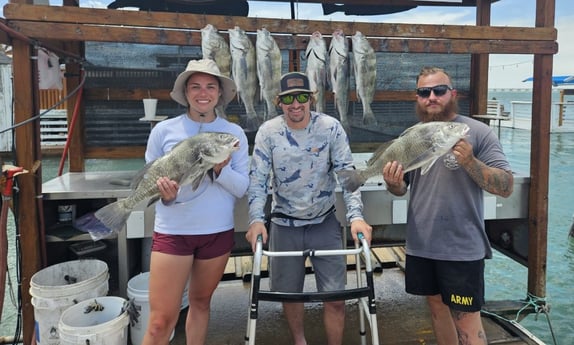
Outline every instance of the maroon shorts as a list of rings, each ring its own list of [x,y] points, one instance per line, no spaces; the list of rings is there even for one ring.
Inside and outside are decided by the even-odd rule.
[[[173,235],[154,232],[153,236],[152,251],[175,255],[187,256],[192,255],[199,259],[210,259],[221,256],[230,251],[234,245],[234,229],[214,234],[200,235]]]

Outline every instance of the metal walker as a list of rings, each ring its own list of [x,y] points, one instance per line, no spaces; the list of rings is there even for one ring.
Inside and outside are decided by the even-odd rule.
[[[360,247],[357,243],[355,249],[327,250],[313,250],[276,252],[263,250],[261,235],[258,238],[253,259],[253,266],[251,278],[249,309],[249,314],[245,339],[245,345],[251,345],[255,344],[257,318],[259,301],[288,302],[318,302],[357,299],[359,303],[359,320],[361,344],[366,345],[365,316],[371,329],[372,345],[379,345],[379,341],[374,293],[373,273],[371,265],[370,249],[367,242],[364,238],[363,234],[359,234]],[[263,254],[269,257],[276,256],[308,256],[356,255],[356,287],[338,291],[290,293],[260,290],[261,266]],[[364,257],[366,280],[361,278],[361,253]]]

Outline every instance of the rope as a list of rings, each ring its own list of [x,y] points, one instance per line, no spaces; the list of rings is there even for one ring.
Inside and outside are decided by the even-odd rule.
[[[538,297],[529,293],[528,293],[524,306],[518,310],[514,319],[508,319],[502,316],[485,310],[481,310],[482,313],[492,316],[509,323],[519,323],[520,318],[520,314],[529,307],[533,309],[535,314],[536,314],[535,319],[537,322],[539,314],[543,313],[546,317],[549,328],[553,341],[553,345],[558,345],[558,344],[551,322],[549,314],[550,310],[550,306],[546,302],[546,298]]]

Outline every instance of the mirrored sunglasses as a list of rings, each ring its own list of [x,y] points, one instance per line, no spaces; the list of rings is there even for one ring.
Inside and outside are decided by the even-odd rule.
[[[428,87],[421,87],[416,89],[416,93],[419,97],[426,98],[430,97],[431,91],[438,97],[445,95],[447,91],[452,90],[453,88],[447,85],[436,85],[438,86]]]
[[[297,94],[289,94],[283,95],[279,97],[280,102],[285,105],[290,105],[294,102],[295,98],[298,102],[298,103],[303,104],[309,101],[310,97],[310,93],[301,93]]]

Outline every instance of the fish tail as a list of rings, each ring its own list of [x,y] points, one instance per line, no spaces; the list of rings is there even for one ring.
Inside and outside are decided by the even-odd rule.
[[[131,212],[131,209],[124,207],[122,200],[112,203],[107,205],[95,212],[95,217],[106,227],[114,232],[119,233],[123,228],[126,223],[129,216]]]
[[[362,175],[360,171],[354,170],[344,170],[337,173],[339,181],[345,190],[352,192],[356,191],[359,187],[365,183],[367,179]]]

